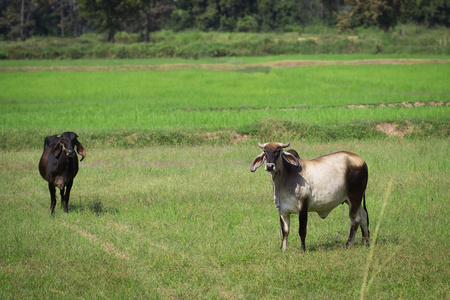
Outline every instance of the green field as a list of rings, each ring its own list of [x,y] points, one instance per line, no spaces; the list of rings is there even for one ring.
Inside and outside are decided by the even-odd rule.
[[[171,64],[165,63],[161,68],[167,71],[120,71],[112,68],[125,62],[106,61],[80,62],[77,70],[72,63],[30,62],[30,66],[37,67],[31,72],[11,71],[12,62],[0,67],[1,103],[0,114],[1,134],[4,141],[2,148],[20,147],[24,141],[37,147],[46,135],[66,130],[76,131],[90,140],[117,146],[126,145],[135,146],[128,137],[136,135],[139,147],[151,144],[204,143],[204,133],[218,132],[226,138],[219,138],[229,143],[229,136],[253,134],[256,138],[266,138],[274,118],[286,129],[282,136],[289,138],[316,138],[320,141],[342,138],[340,132],[359,138],[377,136],[375,126],[382,122],[412,123],[417,130],[413,130],[412,135],[427,136],[431,135],[448,136],[449,109],[448,111],[450,63],[399,65],[341,65],[311,66],[299,68],[281,68],[259,67],[258,63],[267,62],[268,58],[250,62],[232,63],[220,62],[208,65],[214,70],[197,69],[189,65],[177,70],[170,70]],[[157,65],[167,60],[142,60],[141,65]],[[224,66],[237,65],[241,68],[234,71],[220,71]],[[85,71],[89,67],[94,68],[105,65],[113,70]],[[65,66],[67,71],[47,71],[53,66]],[[323,134],[330,129],[336,132],[330,136]],[[351,105],[364,105],[367,107],[351,109]],[[17,61],[15,66],[24,67],[24,61]],[[412,109],[398,103],[411,103]],[[352,129],[356,136],[347,132]],[[130,65],[137,65],[137,61],[133,61]]]
[[[0,299],[46,298],[235,299],[312,299],[444,299],[450,296],[449,176],[450,68],[449,63],[402,65],[313,66],[297,68],[263,68],[252,65],[237,71],[193,69],[169,70],[170,61],[133,61],[134,65],[163,64],[167,71],[110,70],[92,71],[70,69],[65,71],[45,70],[12,71],[7,68],[33,66],[49,68],[56,65],[74,67],[73,63],[43,61],[26,63],[22,62],[0,63],[0,135],[2,139],[0,167]],[[258,141],[290,141],[302,158],[311,158],[338,150],[346,150],[359,153],[369,166],[369,181],[366,193],[372,239],[371,247],[362,247],[360,232],[352,249],[344,249],[349,229],[347,205],[338,206],[324,221],[314,212],[309,215],[306,253],[300,253],[300,239],[297,233],[298,220],[294,214],[287,252],[282,254],[278,214],[275,208],[269,175],[262,170],[250,173],[250,162],[262,151],[256,146]],[[50,217],[50,199],[46,183],[40,176],[37,168],[44,136],[74,130],[88,153],[73,184],[68,214],[63,214],[58,200],[55,217]],[[128,65],[126,61],[80,61],[78,67]],[[240,66],[263,62],[256,59],[232,63]],[[380,129],[383,124],[391,125],[395,132],[385,133]]]

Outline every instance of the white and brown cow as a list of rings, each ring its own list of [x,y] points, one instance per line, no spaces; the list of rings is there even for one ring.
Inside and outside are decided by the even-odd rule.
[[[272,143],[258,144],[264,151],[255,158],[251,166],[252,173],[265,162],[265,170],[270,173],[273,186],[275,204],[279,212],[282,234],[282,244],[281,249],[285,252],[289,233],[291,214],[299,214],[299,232],[302,250],[305,251],[305,241],[307,229],[307,220],[308,212],[317,212],[321,218],[325,218],[333,209],[344,202],[349,205],[349,213],[351,224],[347,247],[353,243],[357,229],[360,225],[362,231],[363,241],[369,241],[369,219],[365,204],[365,191],[368,179],[368,169],[366,164],[359,155],[350,152],[340,151],[309,160],[301,159],[295,150],[283,151],[290,144]],[[364,206],[361,205],[364,197]]]

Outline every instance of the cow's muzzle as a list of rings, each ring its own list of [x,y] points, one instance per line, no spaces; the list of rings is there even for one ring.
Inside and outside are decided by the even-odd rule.
[[[275,164],[273,163],[266,163],[265,168],[266,171],[271,172],[275,171]]]
[[[70,158],[74,157],[75,154],[74,151],[66,149],[65,148],[66,156]]]

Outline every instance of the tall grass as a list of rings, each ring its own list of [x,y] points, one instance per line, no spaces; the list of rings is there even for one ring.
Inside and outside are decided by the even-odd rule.
[[[250,173],[250,162],[261,150],[253,143],[224,146],[178,147],[158,147],[134,149],[88,148],[87,158],[80,165],[80,171],[75,181],[67,215],[63,214],[58,203],[55,219],[50,217],[47,186],[36,170],[41,151],[1,151],[0,212],[0,264],[1,298],[245,298],[359,298],[370,249],[362,246],[359,233],[354,247],[348,250],[344,246],[349,231],[348,206],[337,207],[324,221],[311,212],[309,218],[306,254],[300,253],[300,240],[295,230],[299,220],[292,216],[292,228],[287,253],[280,253],[279,222],[274,204],[269,176],[264,172]],[[291,144],[304,159],[342,149],[357,152],[368,162],[370,174],[366,200],[373,234],[376,224],[381,224],[369,269],[370,290],[364,298],[445,298],[448,294],[449,233],[447,216],[449,191],[448,166],[449,149],[448,140],[431,139],[427,142],[398,139],[371,141],[344,141],[328,143],[306,143],[300,140],[291,140]],[[394,179],[382,219],[380,215],[390,177]]]

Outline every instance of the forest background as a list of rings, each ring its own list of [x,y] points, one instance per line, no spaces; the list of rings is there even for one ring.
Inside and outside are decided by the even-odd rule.
[[[447,0],[412,1],[408,0],[372,0],[368,1],[344,0],[325,1],[321,0],[248,1],[198,0],[193,1],[105,0],[30,0],[12,1],[0,0],[0,59],[37,59],[160,58],[241,57],[289,54],[366,54],[435,55],[450,54],[448,31],[450,7]]]
[[[190,29],[203,31],[238,32],[293,32],[302,33],[305,27],[313,25],[337,28],[339,32],[351,30],[362,26],[377,27],[387,31],[399,23],[412,23],[429,27],[450,25],[450,6],[448,0],[370,0],[366,1],[356,0],[284,0],[280,1],[264,0],[229,1],[219,0],[96,0],[26,0],[14,1],[0,0],[0,40],[23,40],[36,36],[78,37],[84,34],[93,32],[106,34],[108,42],[115,42],[115,35],[119,32],[136,33],[139,37],[138,41],[151,42],[150,33],[159,30],[171,30],[175,32]]]

